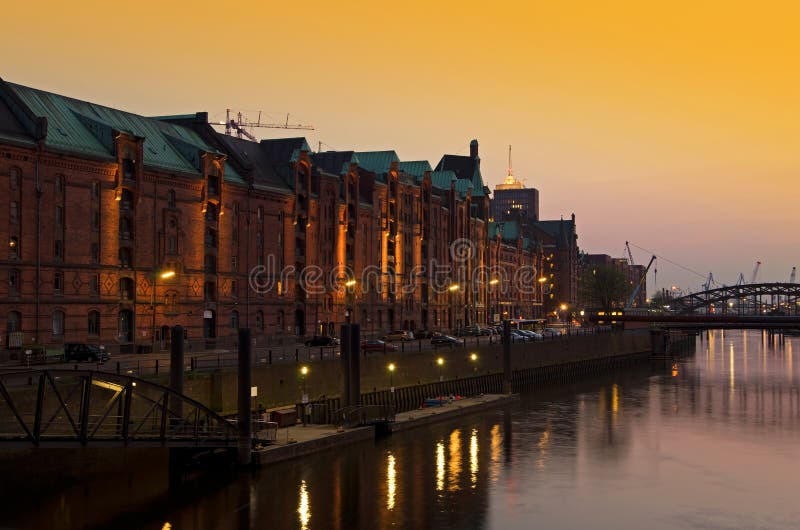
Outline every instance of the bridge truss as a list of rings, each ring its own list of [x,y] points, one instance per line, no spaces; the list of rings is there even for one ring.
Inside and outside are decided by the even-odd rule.
[[[796,315],[800,314],[800,284],[792,283],[762,283],[727,286],[695,293],[670,300],[669,307],[671,311],[681,314],[713,314],[752,315],[773,314]]]
[[[0,446],[45,447],[119,446],[154,447],[235,447],[238,435],[236,427],[203,405],[166,387],[133,377],[92,371],[44,370],[0,374]]]

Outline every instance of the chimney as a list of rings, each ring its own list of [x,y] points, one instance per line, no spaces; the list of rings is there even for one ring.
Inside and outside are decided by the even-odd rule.
[[[473,139],[470,143],[470,157],[474,159],[478,158],[478,143],[477,139]]]

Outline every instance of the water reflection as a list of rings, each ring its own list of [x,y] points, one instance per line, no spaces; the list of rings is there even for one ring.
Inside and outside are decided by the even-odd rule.
[[[800,512],[793,497],[800,463],[800,397],[793,354],[800,340],[772,341],[764,333],[712,332],[699,338],[696,356],[677,364],[644,365],[620,372],[532,390],[513,405],[421,429],[273,466],[254,475],[194,492],[184,500],[122,521],[118,528],[287,528],[316,529],[445,528],[643,528],[800,528]],[[90,513],[92,499],[77,492],[62,497],[52,512],[63,514],[85,505],[80,513]],[[56,528],[42,513],[27,512],[37,523],[0,526]],[[71,518],[70,527],[110,526]]]

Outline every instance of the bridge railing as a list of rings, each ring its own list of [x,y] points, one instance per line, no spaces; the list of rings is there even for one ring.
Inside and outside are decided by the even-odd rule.
[[[223,446],[235,444],[238,434],[235,427],[206,407],[165,387],[128,376],[98,372],[62,371],[43,370],[34,372],[21,372],[0,375],[0,444],[7,442],[38,445],[141,444],[172,446]]]

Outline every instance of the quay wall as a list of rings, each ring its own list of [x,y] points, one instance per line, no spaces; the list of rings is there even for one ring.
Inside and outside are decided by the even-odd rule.
[[[398,388],[483,376],[502,373],[502,345],[495,344],[491,346],[446,348],[433,352],[409,352],[371,353],[361,357],[361,393],[374,393],[388,390],[391,385]],[[650,353],[652,349],[650,333],[646,331],[567,337],[560,340],[512,345],[512,369],[516,375],[538,369]],[[301,400],[304,386],[311,402],[337,398],[341,392],[342,374],[340,359],[332,359],[309,363],[309,372],[304,382],[299,369],[300,363],[279,364],[254,367],[252,377],[258,395],[253,400],[253,406],[269,409],[293,405]],[[237,369],[223,368],[208,372],[195,372],[188,374],[183,391],[190,397],[221,413],[233,413],[237,405]],[[390,376],[387,365],[394,362],[396,369]],[[440,367],[437,363],[439,356],[445,361]],[[477,360],[472,360],[472,353],[477,354]]]

